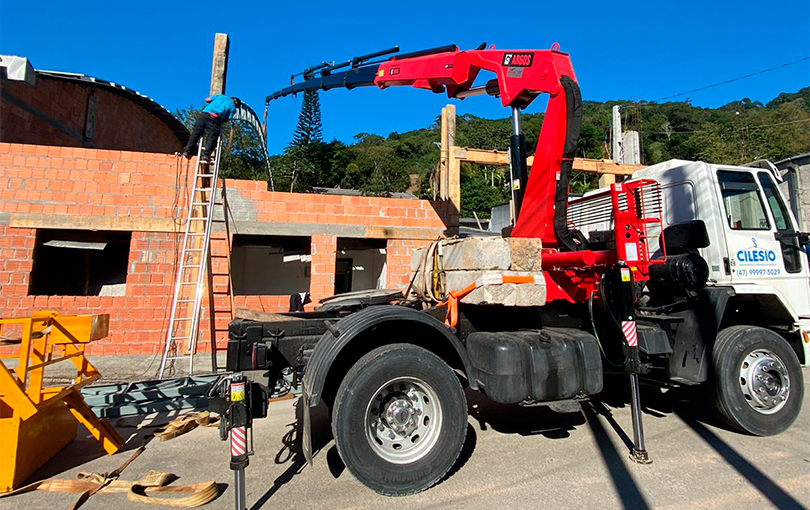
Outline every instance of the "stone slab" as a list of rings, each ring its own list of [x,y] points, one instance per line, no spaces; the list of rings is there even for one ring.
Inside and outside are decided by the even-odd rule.
[[[463,298],[460,302],[465,304],[488,305],[494,304],[508,306],[543,306],[546,301],[546,284],[501,284],[499,285],[485,285],[478,288]],[[462,290],[482,277],[489,275],[516,276],[527,276],[542,277],[542,272],[510,271],[489,270],[485,271],[451,271],[445,273],[446,290]]]
[[[528,271],[537,272],[542,271],[541,259],[542,247],[542,243],[540,239],[536,238],[507,238],[510,249],[511,260],[510,269],[517,271]]]
[[[452,239],[442,243],[442,265],[446,271],[471,270],[486,270],[491,269],[510,270],[511,260],[510,249],[507,239],[496,237],[469,237],[458,239]]]
[[[445,271],[474,270],[488,270],[493,269],[538,272],[542,270],[541,262],[542,244],[541,239],[531,238],[469,237],[471,238],[453,239],[442,241],[442,260]],[[417,271],[425,248],[420,248],[411,252],[411,268],[413,272]]]
[[[410,254],[410,264],[411,274],[415,273],[419,270],[419,266],[424,253],[427,248],[426,247],[423,247],[412,250]]]

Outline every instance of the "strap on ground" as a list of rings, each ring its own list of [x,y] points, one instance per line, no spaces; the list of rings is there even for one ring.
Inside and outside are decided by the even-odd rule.
[[[0,498],[16,495],[37,490],[81,494],[69,510],[76,510],[96,493],[126,493],[128,500],[147,504],[168,506],[178,508],[191,508],[201,506],[215,499],[219,494],[219,488],[214,481],[185,485],[172,486],[168,485],[176,476],[165,472],[151,471],[137,481],[118,480],[118,478],[125,468],[137,458],[145,449],[146,441],[144,441],[123,464],[111,473],[79,473],[76,480],[54,479],[39,481],[6,493],[0,493]],[[154,497],[155,494],[190,494],[181,498],[164,498]]]

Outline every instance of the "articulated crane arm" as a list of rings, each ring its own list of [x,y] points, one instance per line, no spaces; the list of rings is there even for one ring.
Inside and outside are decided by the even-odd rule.
[[[566,251],[582,250],[585,246],[584,237],[578,231],[569,229],[567,215],[568,184],[581,124],[581,96],[569,55],[559,51],[556,43],[550,50],[497,50],[493,48],[461,51],[454,45],[392,56],[384,61],[368,62],[372,59],[399,52],[397,47],[360,57],[338,64],[326,63],[311,67],[300,74],[304,81],[293,83],[297,75],[291,76],[291,86],[267,96],[266,102],[301,92],[376,85],[381,89],[393,86],[410,86],[461,99],[480,94],[499,96],[503,105],[512,109],[513,133],[511,138],[512,176],[515,195],[516,223],[511,236],[541,238],[545,247]],[[543,92],[550,95],[530,175],[527,170],[525,140],[520,127],[520,109],[525,108]],[[495,78],[478,88],[473,85],[481,70],[495,73]],[[334,72],[347,66],[349,70]]]

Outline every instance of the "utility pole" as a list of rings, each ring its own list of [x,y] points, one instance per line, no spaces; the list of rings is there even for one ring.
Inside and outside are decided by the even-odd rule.
[[[622,135],[622,146],[621,144],[622,157],[620,163],[625,164],[631,164],[636,165],[641,164],[640,139],[638,131],[626,130]]]
[[[622,162],[622,138],[621,113],[620,115],[621,105],[615,105],[612,109],[612,124],[611,128],[612,137],[611,135],[612,145],[611,156],[614,162],[621,164]]]
[[[612,109],[611,136],[611,158],[618,164],[622,164],[622,135],[621,124],[620,105],[615,105]],[[612,174],[603,174],[599,176],[599,188],[606,187],[616,182],[616,176]]]

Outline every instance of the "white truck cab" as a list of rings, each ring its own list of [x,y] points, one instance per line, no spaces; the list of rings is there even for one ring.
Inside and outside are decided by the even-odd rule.
[[[651,178],[659,183],[662,194],[664,227],[700,220],[704,223],[711,244],[698,250],[709,266],[709,286],[731,288],[735,297],[729,301],[727,313],[747,314],[749,319],[746,323],[775,329],[786,336],[803,366],[810,364],[810,272],[808,255],[802,243],[807,243],[807,235],[797,232],[795,219],[777,188],[781,178],[777,170],[769,162],[759,162],[746,166],[731,166],[679,160],[671,160],[637,171],[632,178]]]

